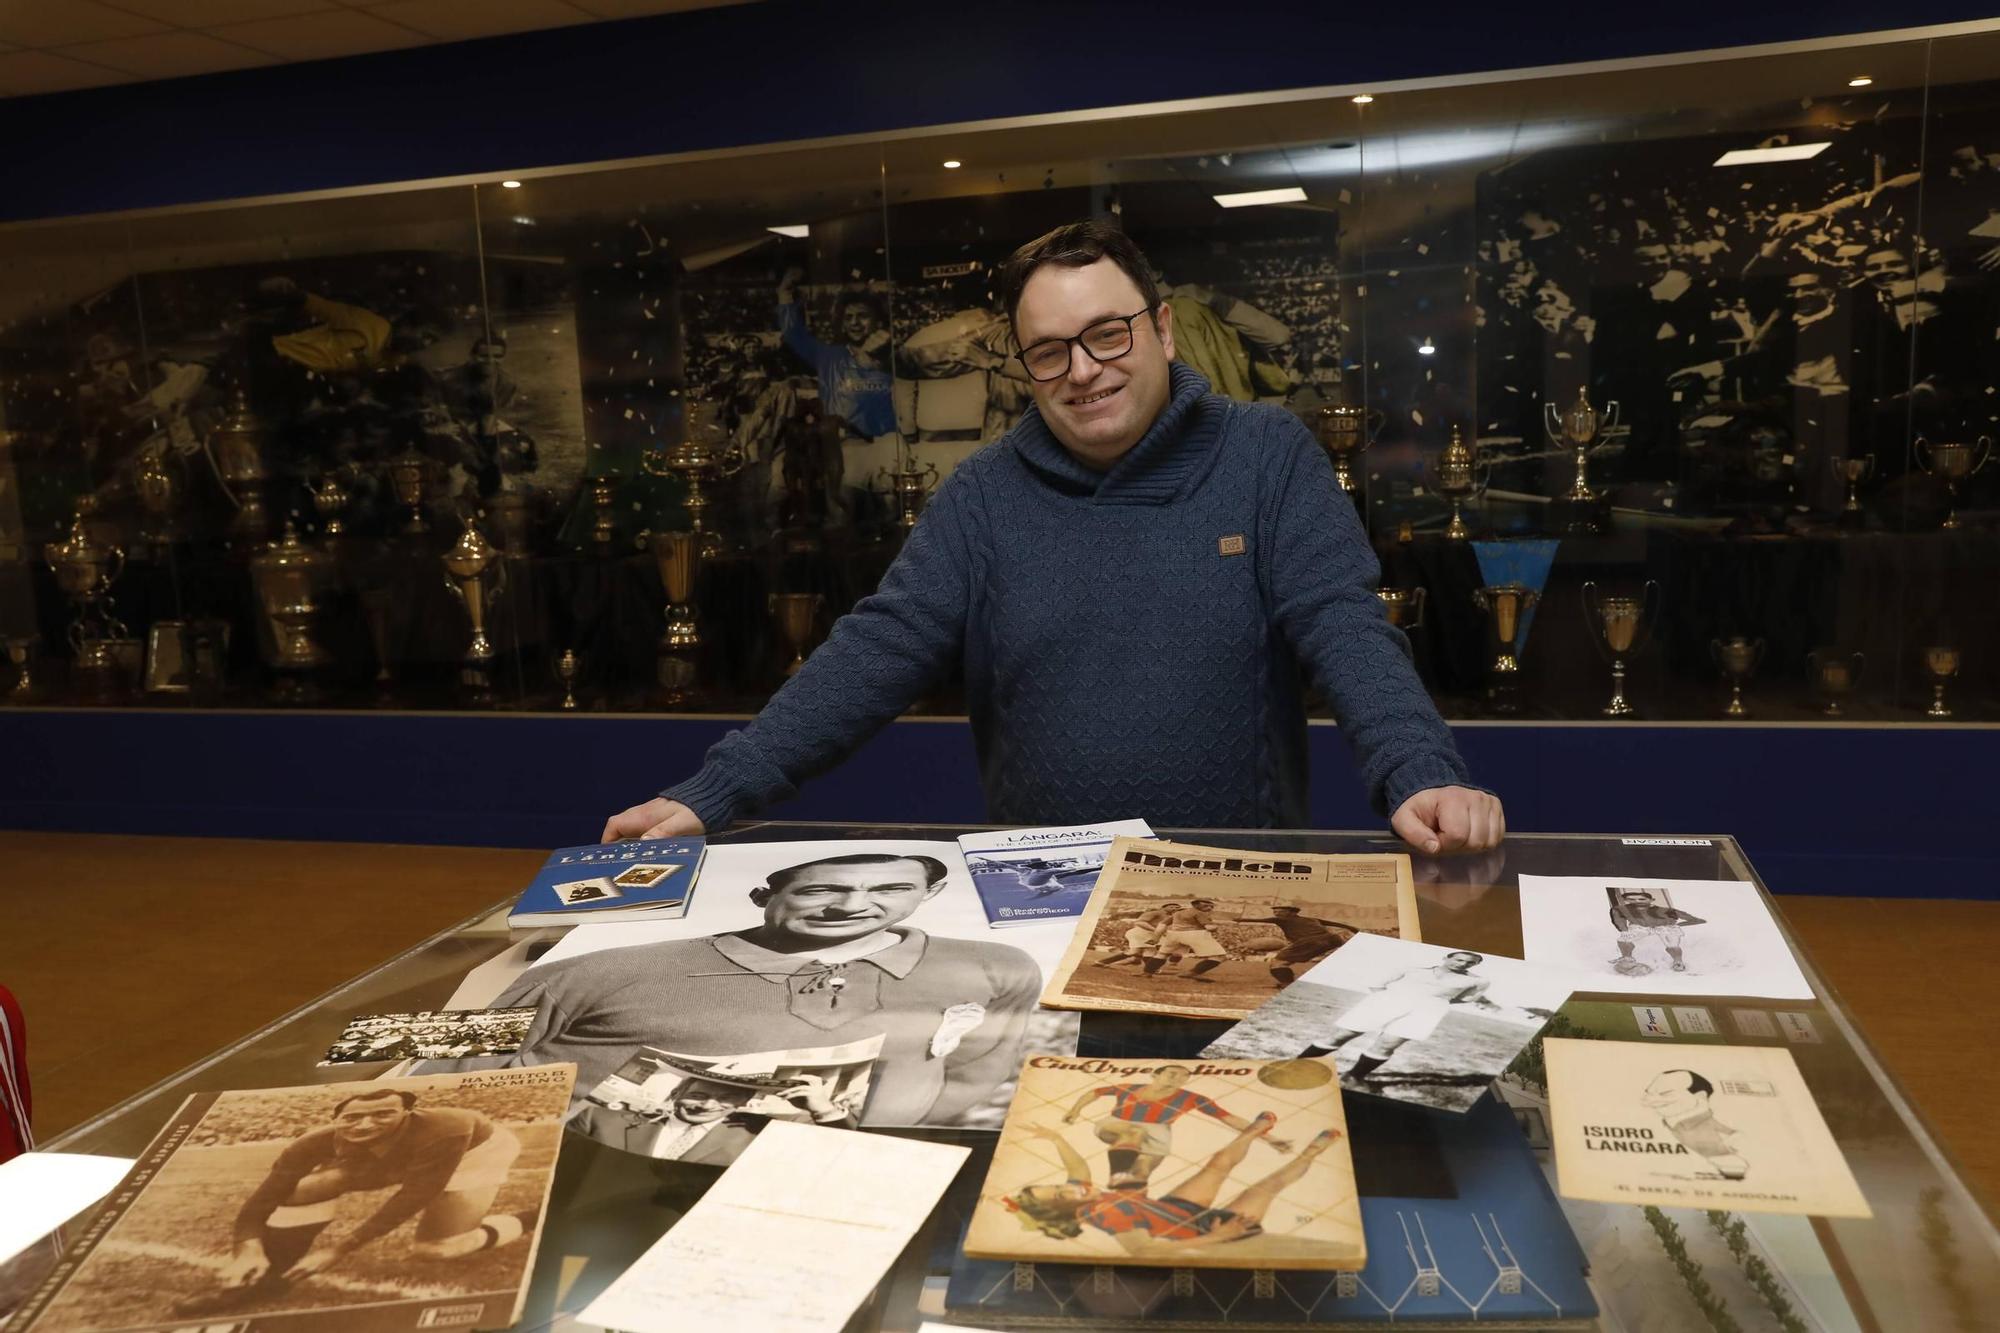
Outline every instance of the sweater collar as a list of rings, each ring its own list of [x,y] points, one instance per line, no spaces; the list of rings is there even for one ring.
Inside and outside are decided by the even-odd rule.
[[[800,972],[823,971],[840,964],[830,964],[814,958],[809,954],[786,954],[766,949],[749,941],[739,932],[711,937],[712,947],[728,961],[777,985]],[[886,949],[848,960],[853,963],[869,963],[899,980],[906,979],[924,954],[925,934],[913,928],[897,926],[890,931],[899,937],[898,943]]]
[[[1196,370],[1178,361],[1170,364],[1170,395],[1167,403],[1140,440],[1107,471],[1099,474],[1076,459],[1051,432],[1036,406],[1030,405],[1009,436],[1016,453],[1036,472],[1068,493],[1090,496],[1103,503],[1164,504],[1178,496],[1211,462],[1224,417],[1221,404],[1212,398],[1208,381]]]

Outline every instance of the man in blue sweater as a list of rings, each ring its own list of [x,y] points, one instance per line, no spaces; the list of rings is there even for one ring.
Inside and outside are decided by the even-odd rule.
[[[1036,401],[1008,435],[963,462],[942,484],[875,593],[862,600],[752,722],[713,745],[697,774],[607,821],[604,839],[694,835],[790,795],[803,780],[833,766],[961,663],[990,819],[1013,825],[1072,823],[1138,815],[1158,827],[1307,826],[1306,680],[1331,702],[1375,807],[1414,848],[1430,853],[1487,849],[1505,834],[1500,801],[1476,788],[1374,593],[1380,570],[1353,507],[1335,488],[1329,461],[1300,421],[1278,407],[1231,402],[1174,357],[1173,325],[1143,256],[1118,229],[1095,221],[1069,224],[1019,249],[1000,271],[1000,286]]]

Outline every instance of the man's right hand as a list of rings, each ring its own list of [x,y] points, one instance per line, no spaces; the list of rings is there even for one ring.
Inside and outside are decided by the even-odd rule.
[[[266,1275],[269,1270],[269,1262],[260,1244],[251,1242],[238,1246],[224,1266],[220,1275],[225,1288],[235,1288],[251,1285]]]
[[[698,836],[705,832],[704,825],[691,809],[679,802],[659,797],[615,814],[606,823],[600,841],[606,843],[633,838],[649,839]]]

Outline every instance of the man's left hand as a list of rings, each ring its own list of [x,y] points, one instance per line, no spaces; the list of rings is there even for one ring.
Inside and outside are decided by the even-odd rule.
[[[1505,835],[1504,813],[1497,796],[1464,787],[1450,786],[1422,790],[1409,797],[1390,818],[1393,831],[1414,849],[1431,854],[1481,851],[1496,846]]]
[[[322,1271],[342,1258],[346,1252],[332,1245],[312,1248],[289,1268],[283,1276],[289,1280],[298,1281]]]

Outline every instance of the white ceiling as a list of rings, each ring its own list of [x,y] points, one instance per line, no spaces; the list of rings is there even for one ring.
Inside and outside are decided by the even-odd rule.
[[[741,0],[0,0],[0,97],[12,97],[336,57],[745,2]]]

